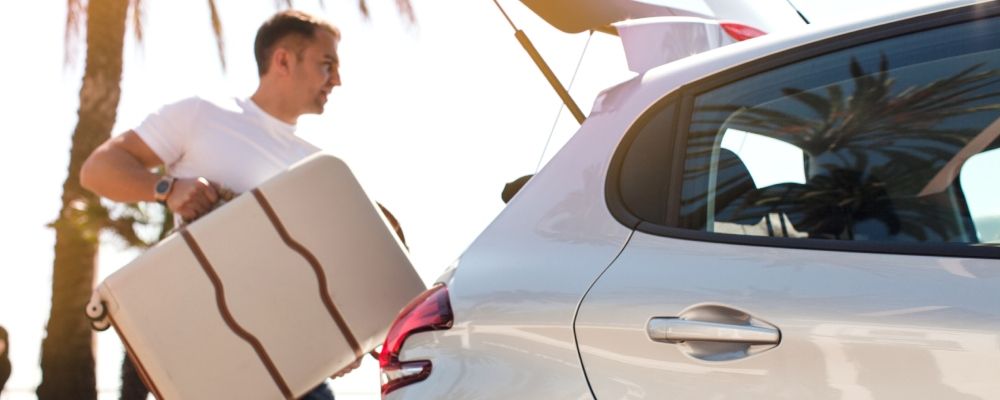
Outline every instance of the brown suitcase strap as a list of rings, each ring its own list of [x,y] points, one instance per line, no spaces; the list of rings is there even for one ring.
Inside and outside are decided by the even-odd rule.
[[[319,293],[323,303],[330,315],[337,325],[342,334],[354,352],[356,358],[360,358],[366,353],[362,348],[333,301],[329,291],[328,280],[320,262],[306,247],[292,238],[263,194],[259,189],[253,189],[252,193],[272,224],[287,246],[299,254],[308,261],[314,272],[319,285]]]
[[[180,233],[214,286],[217,305],[227,326],[239,337],[250,344],[285,398],[290,400],[294,399],[291,389],[280,373],[260,341],[236,322],[226,303],[223,285],[221,280],[200,247],[187,229],[181,228]]]

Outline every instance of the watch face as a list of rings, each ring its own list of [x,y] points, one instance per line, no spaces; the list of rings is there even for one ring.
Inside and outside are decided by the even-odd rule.
[[[157,183],[157,184],[155,188],[156,193],[160,194],[164,194],[169,190],[171,182],[166,180],[162,180]]]

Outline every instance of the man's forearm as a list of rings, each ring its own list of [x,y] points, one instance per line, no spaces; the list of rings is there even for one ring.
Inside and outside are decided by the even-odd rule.
[[[149,170],[153,167],[164,163],[133,130],[121,135],[110,139],[95,150],[83,165],[81,172],[81,185],[99,195],[118,202],[156,201],[155,187],[160,178]],[[192,221],[212,210],[218,199],[218,186],[202,177],[188,177],[174,180],[163,196],[169,209],[187,221]]]
[[[129,202],[154,201],[154,187],[159,178],[146,167],[135,157],[123,149],[105,144],[95,151],[84,164],[81,171],[81,183],[84,187],[101,196],[119,202]]]

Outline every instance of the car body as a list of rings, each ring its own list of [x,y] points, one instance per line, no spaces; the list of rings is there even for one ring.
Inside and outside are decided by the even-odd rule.
[[[602,92],[578,132],[520,192],[439,280],[438,286],[402,313],[382,353],[385,399],[619,399],[688,398],[791,399],[1000,398],[1000,258],[996,175],[1000,170],[1000,2],[957,2],[850,24],[767,35],[670,62]]]

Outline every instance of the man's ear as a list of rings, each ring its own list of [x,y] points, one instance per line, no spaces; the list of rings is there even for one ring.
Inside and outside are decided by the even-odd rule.
[[[290,72],[293,65],[295,55],[289,49],[282,47],[276,47],[272,55],[271,64],[271,69],[280,76],[285,76],[290,75]]]

